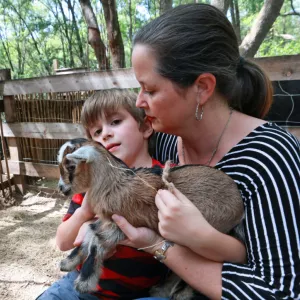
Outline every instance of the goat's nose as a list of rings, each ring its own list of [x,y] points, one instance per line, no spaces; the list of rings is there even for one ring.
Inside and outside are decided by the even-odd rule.
[[[58,189],[61,191],[63,191],[63,185],[59,184],[58,185]]]

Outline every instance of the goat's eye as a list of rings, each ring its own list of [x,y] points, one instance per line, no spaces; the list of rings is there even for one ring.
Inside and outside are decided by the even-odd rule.
[[[71,166],[67,166],[68,173],[69,171],[70,173],[74,171],[75,169],[75,165],[69,165]]]

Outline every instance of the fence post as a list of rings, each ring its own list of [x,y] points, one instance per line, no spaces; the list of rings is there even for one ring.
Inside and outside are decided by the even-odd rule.
[[[16,120],[16,111],[15,100],[13,96],[5,95],[3,97],[5,117],[7,123],[14,123]],[[10,160],[15,161],[20,161],[20,153],[18,145],[18,141],[17,138],[13,137],[8,137],[7,140],[10,156]],[[25,179],[24,175],[14,175],[14,181],[15,185],[21,193],[22,194],[24,194],[25,190]],[[10,69],[5,69],[0,71],[0,80],[10,80],[11,78],[11,73]]]

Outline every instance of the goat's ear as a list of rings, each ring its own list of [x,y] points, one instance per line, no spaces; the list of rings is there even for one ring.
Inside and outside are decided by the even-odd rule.
[[[73,160],[74,162],[78,163],[83,162],[90,163],[94,162],[97,156],[97,152],[95,148],[92,146],[84,146],[82,147],[81,147],[72,153],[66,155],[67,159]]]
[[[71,144],[71,142],[69,141],[67,142],[60,147],[62,148],[60,148],[58,153],[57,158],[58,163],[61,163],[63,159],[66,154],[67,153],[71,153],[75,147],[75,145]]]

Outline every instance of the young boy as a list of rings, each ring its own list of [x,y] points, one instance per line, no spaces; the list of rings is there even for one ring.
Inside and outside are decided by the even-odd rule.
[[[93,96],[87,99],[82,110],[81,121],[86,130],[88,138],[99,142],[118,158],[122,160],[130,167],[152,167],[156,165],[163,167],[160,163],[151,157],[149,153],[150,140],[153,132],[150,122],[145,119],[144,111],[135,106],[136,94],[130,91],[114,89],[96,92]],[[50,287],[37,299],[60,299],[64,300],[73,299],[133,299],[148,296],[148,290],[166,276],[167,268],[145,252],[128,247],[119,245],[113,255],[105,261],[101,276],[98,282],[97,291],[90,294],[79,294],[74,288],[73,283],[81,270],[71,272]],[[58,247],[63,251],[69,250],[81,243],[87,226],[95,216],[88,206],[81,193],[73,196],[69,209],[57,231],[56,239]]]

